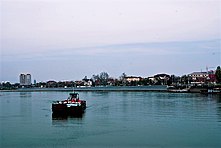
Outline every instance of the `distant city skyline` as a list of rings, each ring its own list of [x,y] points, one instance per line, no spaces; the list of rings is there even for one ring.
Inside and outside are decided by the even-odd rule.
[[[62,80],[50,79],[42,81],[43,80],[39,81],[38,81],[35,79],[32,80],[31,77],[32,77],[30,73],[21,73],[19,76],[19,82],[12,82],[15,83],[20,83],[22,85],[29,85],[34,84],[38,82],[42,82],[55,81],[57,82],[62,81],[77,81],[85,79],[92,79],[93,75],[88,77],[89,76],[84,76],[84,78],[76,79],[77,80],[71,79],[64,79]],[[201,73],[199,74],[204,73],[208,73],[213,72],[213,73],[215,72],[217,67],[216,68],[214,67],[206,67],[206,71],[201,69],[201,71],[195,71],[191,73],[187,73],[180,75],[171,74],[167,73],[156,73],[152,75],[147,76],[135,75],[127,75],[125,72],[120,75],[114,77],[111,75],[108,76],[111,78],[121,79],[119,78],[124,74],[125,74],[127,78],[128,77],[145,78],[152,77],[156,75],[162,74],[166,74],[178,76],[183,77],[181,76],[188,75],[192,75],[196,73],[196,74]],[[97,74],[93,74],[95,75],[99,75],[101,73],[95,73]],[[11,82],[9,81],[1,81],[4,82]]]
[[[0,60],[0,81],[9,81],[14,83],[19,82],[19,74],[24,73],[30,73],[34,79],[38,81],[57,80],[79,80],[86,76],[90,77],[94,74],[98,74],[104,71],[114,77],[118,77],[124,72],[129,75],[133,75],[145,77],[159,73],[163,73],[179,75],[187,74],[196,71],[206,71],[206,67],[214,69],[221,64],[221,1],[217,0],[154,0],[108,0],[104,1],[100,0],[46,0],[42,1],[32,0],[2,0],[0,3],[1,21],[0,32],[1,30],[0,41],[1,45]]]

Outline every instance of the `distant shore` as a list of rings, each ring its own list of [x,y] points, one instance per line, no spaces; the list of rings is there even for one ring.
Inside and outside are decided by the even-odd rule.
[[[52,91],[148,91],[163,92],[167,92],[167,86],[165,85],[155,85],[151,86],[111,86],[93,87],[84,87],[66,88],[22,88],[11,90],[0,90],[0,92],[35,92]]]
[[[200,93],[207,90],[206,88],[199,87],[192,87],[187,90],[185,89],[176,88],[174,89],[168,89],[168,86],[166,85],[151,85],[147,86],[106,86],[88,87],[80,87],[56,88],[38,88],[34,87],[30,88],[22,88],[6,90],[0,90],[0,92],[44,92],[57,91],[70,92],[74,91],[81,92],[79,91],[90,92],[94,92],[98,91],[107,92],[115,91],[128,92],[161,92],[180,93]]]

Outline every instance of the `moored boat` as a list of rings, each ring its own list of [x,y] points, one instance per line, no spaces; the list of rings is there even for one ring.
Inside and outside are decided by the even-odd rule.
[[[166,91],[176,93],[186,93],[190,91],[187,89],[169,89]]]
[[[202,92],[200,93],[207,94],[221,94],[221,88],[209,88],[205,90],[200,91]]]
[[[185,93],[189,92],[189,88],[177,88],[173,86],[168,86],[167,88],[167,92],[178,93]]]
[[[86,108],[86,101],[84,100],[80,100],[79,98],[79,94],[74,92],[72,93],[70,93],[68,99],[61,101],[54,101],[52,104],[52,110],[53,114],[68,115],[76,115],[84,113],[84,112]]]

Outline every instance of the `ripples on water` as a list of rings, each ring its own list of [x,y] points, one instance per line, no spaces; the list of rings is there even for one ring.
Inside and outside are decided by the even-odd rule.
[[[199,94],[179,93],[132,92],[80,92],[80,98],[87,100],[87,108],[85,114],[81,117],[52,117],[51,104],[54,100],[64,99],[68,96],[68,92],[29,92],[25,93],[11,92],[1,92],[0,97],[0,118],[1,124],[0,128],[1,138],[1,147],[92,147],[217,147],[221,147],[221,96],[213,95],[208,96]]]

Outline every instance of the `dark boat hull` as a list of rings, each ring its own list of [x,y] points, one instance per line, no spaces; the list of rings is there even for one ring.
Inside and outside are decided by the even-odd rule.
[[[52,104],[52,110],[53,114],[62,115],[74,115],[83,114],[86,108],[86,101],[82,101],[80,106],[70,106],[69,108],[67,104],[60,104],[58,103]]]
[[[52,104],[52,112],[55,114],[66,114],[67,112],[67,105],[65,104]]]

